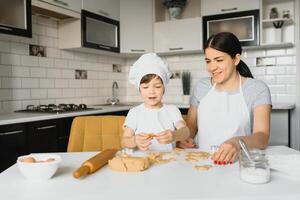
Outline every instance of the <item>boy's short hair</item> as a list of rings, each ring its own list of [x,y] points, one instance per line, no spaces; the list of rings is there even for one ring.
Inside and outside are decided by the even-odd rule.
[[[152,80],[156,78],[156,77],[159,78],[162,83],[163,83],[162,79],[156,74],[148,74],[144,76],[143,76],[140,82],[140,84],[147,83],[148,83]]]

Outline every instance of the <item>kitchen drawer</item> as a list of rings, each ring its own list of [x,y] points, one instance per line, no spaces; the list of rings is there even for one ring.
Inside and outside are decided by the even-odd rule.
[[[40,121],[29,123],[27,124],[28,138],[28,147],[30,152],[32,153],[36,152],[37,153],[52,152],[56,152],[57,151],[58,141],[59,129],[59,125],[58,120],[47,120],[45,121]]]

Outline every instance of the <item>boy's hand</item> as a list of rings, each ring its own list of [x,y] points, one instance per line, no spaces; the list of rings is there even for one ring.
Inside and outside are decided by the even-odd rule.
[[[167,130],[163,131],[155,135],[157,136],[155,138],[159,143],[164,144],[168,144],[173,142],[174,140],[173,134],[171,130]]]
[[[182,148],[195,148],[198,146],[193,142],[195,141],[191,138],[188,138],[188,139],[184,141],[180,141],[179,143],[179,147]]]
[[[140,133],[136,135],[135,136],[135,142],[138,148],[139,149],[143,151],[144,151],[148,150],[150,145],[151,145],[151,142],[152,138],[148,136],[149,135],[144,133]]]

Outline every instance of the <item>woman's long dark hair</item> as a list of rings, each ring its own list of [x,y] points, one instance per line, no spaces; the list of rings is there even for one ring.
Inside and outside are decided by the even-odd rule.
[[[241,45],[238,39],[233,33],[229,32],[221,32],[214,35],[211,35],[205,43],[203,48],[204,52],[208,48],[212,48],[225,53],[230,54],[231,58],[235,58],[236,54],[240,54],[241,56],[242,50]],[[236,65],[238,73],[244,77],[247,77],[254,78],[248,66],[241,60],[237,66]]]

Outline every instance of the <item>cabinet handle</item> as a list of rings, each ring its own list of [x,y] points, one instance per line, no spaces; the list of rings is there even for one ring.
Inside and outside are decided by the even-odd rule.
[[[103,14],[101,15],[109,16],[109,13],[102,10],[98,10],[98,13]]]
[[[177,47],[179,48],[169,48],[170,51],[177,50],[183,50],[183,48],[181,47]]]
[[[131,52],[145,52],[145,50],[143,49],[131,49]]]
[[[97,46],[100,48],[110,49],[111,48],[106,46],[100,45]]]
[[[237,10],[237,7],[232,7],[234,8],[221,9],[221,12],[224,12]]]
[[[22,133],[24,132],[21,130],[16,130],[18,131],[14,131],[4,132],[0,133],[0,135],[10,135]]]
[[[38,127],[37,130],[44,130],[54,128],[57,126],[55,125],[49,125],[51,126]]]
[[[0,29],[11,31],[14,29],[10,28],[0,26]]]
[[[66,2],[59,0],[53,0],[53,2],[60,4],[64,6],[68,6],[70,5]]]

